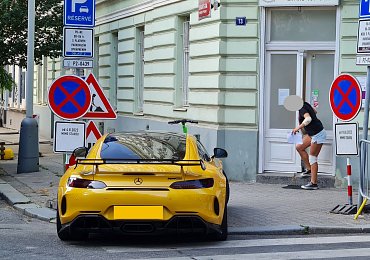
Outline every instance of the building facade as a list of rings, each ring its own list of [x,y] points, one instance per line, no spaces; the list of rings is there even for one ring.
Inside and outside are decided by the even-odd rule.
[[[222,147],[228,150],[229,156],[224,162],[225,170],[231,180],[254,181],[257,175],[266,172],[276,172],[289,173],[301,170],[300,158],[293,145],[287,143],[287,134],[298,124],[296,113],[287,111],[282,104],[286,96],[296,94],[315,106],[328,134],[328,138],[319,157],[320,172],[336,176],[341,180],[345,175],[345,158],[335,157],[333,126],[336,121],[329,106],[329,88],[334,78],[341,73],[349,73],[361,79],[366,78],[366,67],[356,65],[356,49],[359,2],[355,0],[231,0],[210,1],[212,5],[210,17],[199,19],[199,0],[96,0],[95,55],[94,73],[118,115],[118,120],[104,120],[104,131],[159,130],[181,131],[180,126],[171,126],[166,123],[172,119],[185,118],[199,121],[198,125],[189,125],[190,133],[198,134],[211,154],[214,147]],[[52,138],[54,117],[47,106],[47,88],[56,77],[73,72],[61,68],[59,60],[45,60],[44,65],[36,68],[34,89],[35,114],[39,115],[40,135]],[[19,124],[10,122],[23,107],[14,101],[14,93],[19,96],[19,92],[9,93],[11,107],[4,124],[9,127]],[[362,124],[363,113],[353,120]],[[23,74],[15,69],[15,81]],[[246,24],[237,25],[237,19],[245,19]],[[354,170],[358,163],[354,157]]]

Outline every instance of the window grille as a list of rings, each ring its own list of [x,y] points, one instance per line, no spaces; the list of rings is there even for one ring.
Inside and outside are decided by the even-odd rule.
[[[144,30],[141,30],[139,33],[139,51],[140,55],[139,66],[139,76],[138,85],[137,96],[138,112],[143,112],[143,106],[144,102],[143,98],[144,86]]]
[[[182,73],[182,77],[183,105],[188,107],[189,103],[189,99],[188,101],[189,93],[189,49],[190,45],[189,40],[190,22],[186,20],[183,24],[183,64],[182,69],[183,69]]]

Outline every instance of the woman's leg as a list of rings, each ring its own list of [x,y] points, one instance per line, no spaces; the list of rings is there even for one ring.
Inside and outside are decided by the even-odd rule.
[[[306,150],[311,144],[311,137],[306,134],[303,137],[303,142],[302,144],[298,144],[296,145],[296,149],[305,165],[307,170],[310,170],[311,168],[309,161],[309,157],[306,151]]]
[[[315,161],[312,165],[311,163],[311,181],[313,184],[317,184],[318,165],[317,161],[317,157],[319,154],[321,150],[323,144],[312,143],[311,145],[310,152],[310,156],[314,157],[316,162]]]

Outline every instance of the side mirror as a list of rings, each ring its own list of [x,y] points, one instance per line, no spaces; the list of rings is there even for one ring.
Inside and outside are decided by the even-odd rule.
[[[86,147],[79,147],[75,149],[72,153],[73,156],[77,158],[79,157],[83,157],[85,158],[87,156],[88,150]]]
[[[228,155],[227,151],[225,149],[219,148],[214,148],[214,155],[211,157],[216,158],[226,158]]]

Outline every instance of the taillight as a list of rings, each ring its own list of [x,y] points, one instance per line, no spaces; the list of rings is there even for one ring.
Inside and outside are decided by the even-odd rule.
[[[69,178],[68,181],[68,186],[70,187],[79,188],[98,189],[103,189],[107,186],[106,185],[104,182],[98,181],[89,180],[85,179],[73,178]]]
[[[206,179],[193,180],[185,181],[175,182],[170,185],[170,188],[175,189],[195,189],[208,188],[213,187],[214,183],[214,182],[213,178],[208,178]]]

